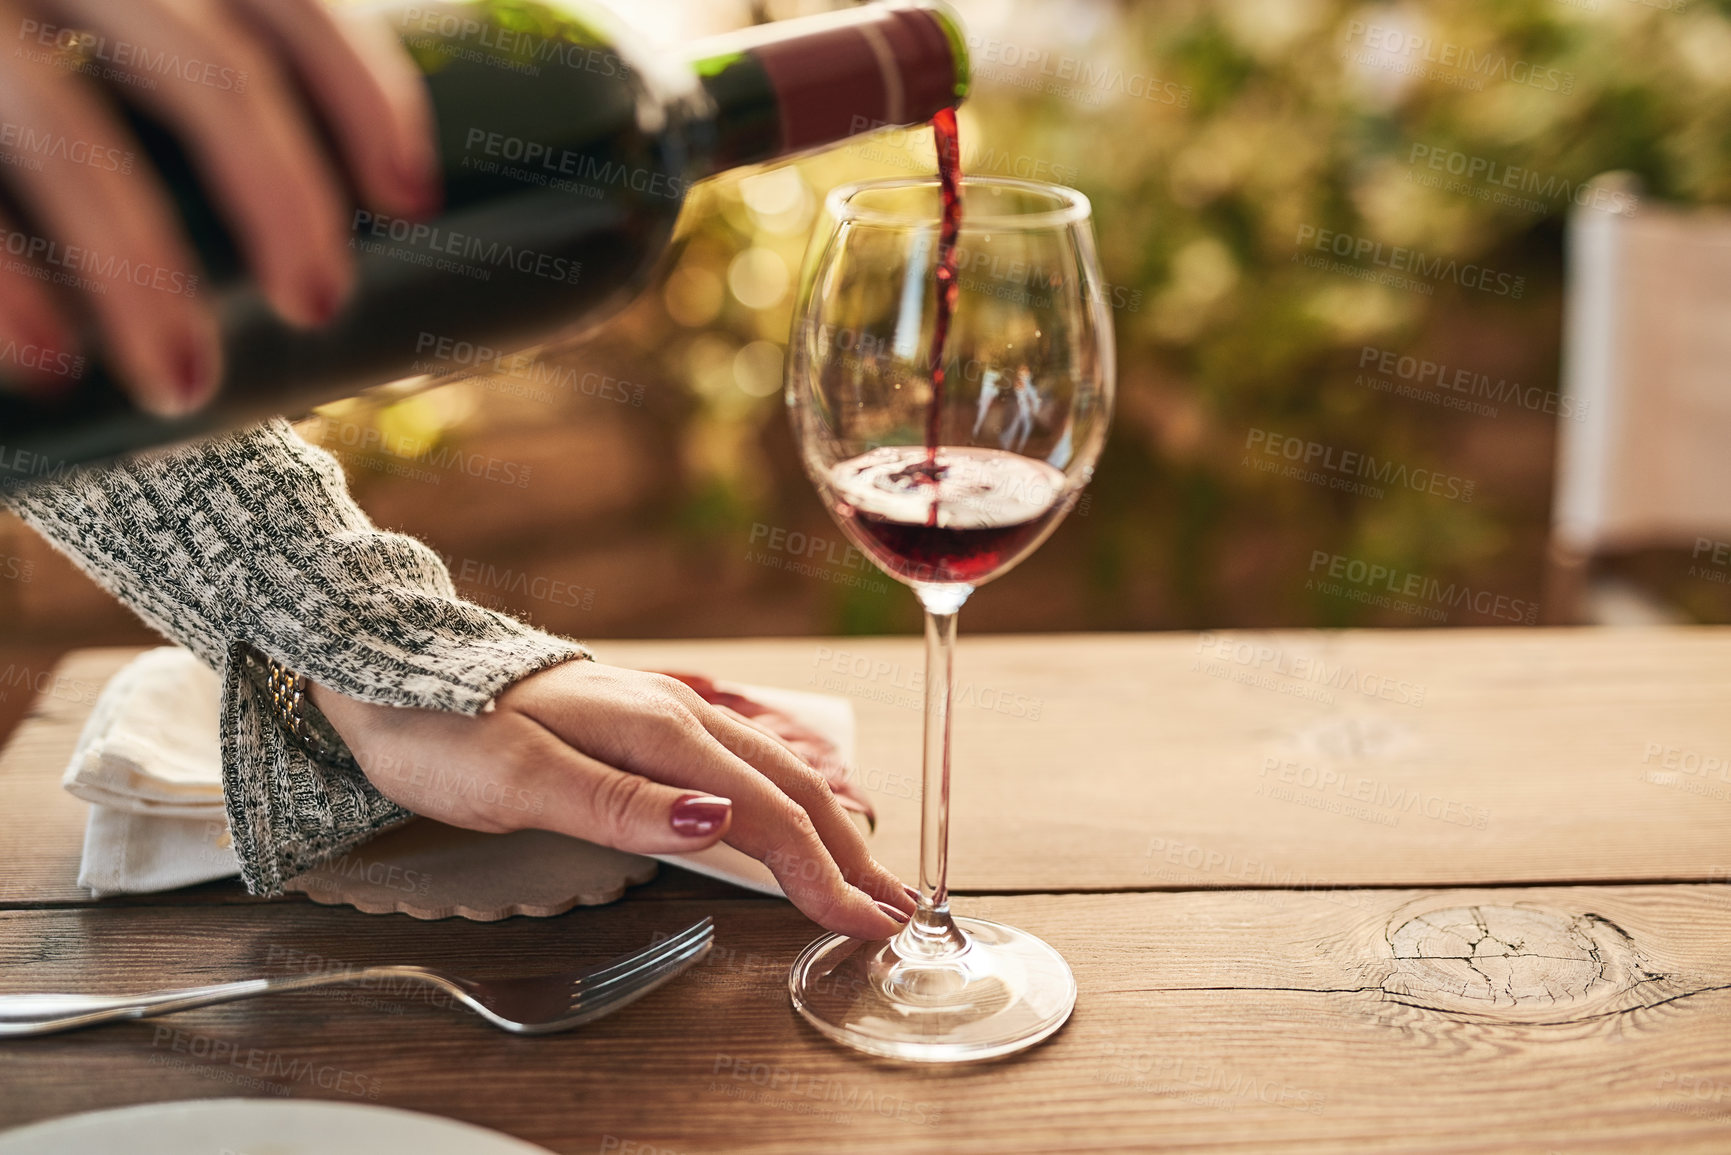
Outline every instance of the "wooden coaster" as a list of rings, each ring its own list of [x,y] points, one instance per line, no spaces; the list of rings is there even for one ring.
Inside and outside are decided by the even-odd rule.
[[[328,905],[346,904],[367,913],[403,913],[418,919],[464,918],[477,921],[493,921],[513,916],[551,917],[579,905],[601,905],[621,898],[627,887],[646,883],[656,876],[657,861],[537,829],[491,834],[455,828],[421,817],[383,834],[345,855],[285,883],[285,889],[305,894],[315,902]]]

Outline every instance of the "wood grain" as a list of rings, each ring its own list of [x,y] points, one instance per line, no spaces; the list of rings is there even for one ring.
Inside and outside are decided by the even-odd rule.
[[[31,708],[0,754],[0,845],[0,905],[90,901],[88,892],[76,885],[88,805],[63,791],[59,784],[84,721],[108,678],[142,649],[138,647],[74,650],[58,663],[35,672],[32,680],[41,684]]]
[[[874,1062],[833,1047],[803,1025],[786,1001],[786,968],[814,928],[789,907],[670,869],[622,902],[539,920],[426,923],[298,902],[254,903],[230,885],[93,905],[73,885],[84,814],[57,781],[95,687],[132,651],[75,653],[0,760],[0,949],[0,990],[122,990],[391,961],[427,962],[481,977],[581,967],[712,913],[720,927],[716,954],[680,981],[578,1033],[517,1039],[406,989],[311,992],[0,1047],[0,1127],[84,1109],[182,1097],[279,1094],[378,1102],[467,1119],[567,1152],[1060,1151],[1725,1152],[1731,1134],[1731,885],[1731,804],[1731,633],[1708,630],[967,639],[961,650],[955,874],[962,912],[999,918],[1046,936],[1075,967],[1081,994],[1074,1020],[1038,1050],[989,1066],[929,1071]],[[860,777],[880,810],[879,855],[909,870],[917,821],[918,645],[911,640],[605,644],[608,660],[849,694],[860,712]]]
[[[784,904],[755,898],[697,904],[628,902],[542,920],[431,924],[307,906],[0,912],[0,989],[117,989],[390,961],[417,960],[484,976],[584,964],[641,944],[706,912],[716,916],[719,946],[710,961],[660,992],[582,1031],[534,1040],[506,1036],[421,994],[380,990],[296,994],[0,1047],[0,1125],[86,1108],[181,1097],[278,1094],[370,1101],[455,1116],[567,1152],[618,1150],[626,1142],[691,1153],[1174,1151],[1249,1152],[1723,1152],[1731,1133],[1731,887],[1663,886],[983,897],[962,901],[963,912],[1007,920],[1048,937],[1074,965],[1081,993],[1075,1017],[1052,1041],[1018,1059],[936,1072],[869,1061],[826,1043],[786,1003],[785,968],[813,928]],[[1628,965],[1587,981],[1518,984],[1505,998],[1476,983],[1455,989],[1443,948],[1427,959],[1397,958],[1396,930],[1430,914],[1464,907],[1485,917],[1590,922],[1625,941]],[[1500,957],[1544,978],[1550,940]]]
[[[1731,629],[1640,629],[965,637],[958,653],[952,885],[961,893],[1333,885],[1443,886],[1506,883],[1709,881],[1731,875]],[[875,851],[890,868],[911,876],[917,863],[920,649],[915,639],[596,643],[604,659],[633,666],[692,668],[718,677],[849,695],[860,716],[857,775],[881,815]],[[45,700],[0,758],[0,806],[21,820],[0,824],[0,856],[17,867],[11,895],[72,902],[84,807],[61,794],[56,783],[91,693],[130,651],[77,651],[60,668],[65,695]]]
[[[1725,878],[1731,859],[1731,629],[1382,631],[969,638],[964,630],[957,661],[952,886],[964,892],[1313,885],[1420,885]],[[849,694],[859,713],[859,770],[880,811],[879,854],[890,868],[910,873],[917,856],[919,644],[911,639],[679,643],[679,659],[729,677]],[[603,658],[629,664],[671,660],[669,644],[597,644]],[[1664,768],[1669,755],[1695,771]]]

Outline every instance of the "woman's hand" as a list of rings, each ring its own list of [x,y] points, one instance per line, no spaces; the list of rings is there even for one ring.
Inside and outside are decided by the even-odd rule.
[[[902,926],[915,904],[901,882],[873,859],[858,829],[835,799],[825,779],[771,734],[732,712],[709,705],[694,690],[671,677],[574,660],[528,676],[498,697],[494,712],[474,716],[365,704],[314,685],[312,699],[342,736],[371,781],[385,796],[416,812],[455,826],[493,832],[524,828],[548,829],[631,852],[681,854],[723,840],[766,863],[796,906],[828,929],[864,938],[885,938]]]
[[[75,345],[69,315],[87,313],[100,333],[112,368],[140,406],[163,414],[184,414],[208,401],[222,375],[217,327],[198,287],[199,271],[177,215],[157,176],[93,75],[168,127],[181,142],[233,234],[251,272],[275,310],[292,324],[314,327],[330,319],[349,293],[354,278],[349,193],[318,139],[326,126],[353,186],[373,207],[402,216],[429,214],[439,196],[426,90],[403,48],[375,16],[327,10],[318,0],[0,0],[0,25],[12,47],[0,65],[0,176],[31,223],[0,216],[0,341],[13,341],[21,354],[0,365],[0,374],[48,390],[71,375]]]
[[[869,829],[876,831],[876,814],[867,797],[850,779],[848,766],[835,745],[829,738],[782,712],[738,693],[723,689],[707,676],[673,671],[659,671],[691,687],[709,704],[771,734],[824,777],[837,801],[845,809],[866,819]]]

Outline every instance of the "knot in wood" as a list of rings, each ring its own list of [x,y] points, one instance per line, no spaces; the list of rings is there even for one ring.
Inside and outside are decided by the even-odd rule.
[[[1383,989],[1404,1001],[1438,1010],[1520,1018],[1528,1011],[1551,1013],[1563,1008],[1577,1013],[1586,1005],[1613,1001],[1646,977],[1627,934],[1614,924],[1593,914],[1575,914],[1534,906],[1473,905],[1436,909],[1405,920],[1387,934],[1393,963]]]

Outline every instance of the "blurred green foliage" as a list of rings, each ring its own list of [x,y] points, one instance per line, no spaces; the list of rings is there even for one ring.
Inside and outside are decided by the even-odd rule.
[[[1420,624],[1411,617],[1308,589],[1316,555],[1338,555],[1531,600],[1540,596],[1556,416],[1505,403],[1492,418],[1365,386],[1359,367],[1367,349],[1425,358],[1547,392],[1557,389],[1564,218],[1572,211],[1607,211],[1587,181],[1618,169],[1639,177],[1640,202],[1723,203],[1731,199],[1731,27],[1726,4],[1687,0],[1454,0],[1377,5],[1327,0],[1179,0],[1134,4],[1087,0],[966,0],[976,87],[961,119],[966,167],[1077,185],[1092,198],[1119,341],[1119,416],[1089,507],[1014,578],[1064,610],[1032,623],[1087,628],[1252,625]],[[634,346],[654,380],[678,384],[686,401],[676,408],[687,501],[670,526],[693,541],[736,540],[752,523],[811,524],[821,515],[794,462],[778,390],[799,265],[825,190],[844,181],[933,170],[925,131],[880,133],[782,169],[700,185],[690,203],[668,277],[611,336]],[[1248,468],[1246,445],[1261,430],[1473,481],[1471,501],[1394,487],[1375,500]],[[827,629],[874,630],[911,623],[912,600],[836,588]],[[1422,267],[1491,272],[1378,278],[1395,249],[1419,254]],[[1348,238],[1346,256],[1314,247],[1332,234]],[[1495,624],[1488,617],[1454,614],[1450,624]]]
[[[1118,327],[1121,418],[1098,481],[1094,517],[1065,531],[1097,625],[1336,624],[1410,620],[1304,591],[1308,559],[1319,550],[1445,579],[1468,578],[1513,596],[1539,596],[1554,416],[1504,405],[1492,419],[1371,391],[1355,380],[1364,347],[1422,355],[1548,391],[1556,389],[1562,220],[1570,211],[1605,211],[1587,181],[1613,169],[1638,174],[1644,199],[1711,204],[1731,200],[1731,28],[1724,5],[1627,0],[1483,0],[1377,5],[1321,0],[1180,0],[1121,6],[1067,3],[967,4],[977,84],[963,118],[964,154],[976,169],[1075,183],[1092,198]],[[745,310],[731,294],[684,339],[687,378],[706,403],[690,434],[698,457],[754,517],[787,502],[766,491],[757,445],[761,423],[781,421],[778,403],[730,389],[712,342],[781,341],[792,302]],[[1245,441],[1254,428],[1481,481],[1470,503],[1394,487],[1380,500],[1354,498],[1244,467]],[[751,208],[750,183],[716,187],[694,214],[678,276],[725,284],[738,253],[762,248],[797,268],[804,214],[766,218]],[[1481,290],[1467,277],[1431,277],[1429,294],[1297,263],[1322,230],[1497,272]],[[798,170],[814,191],[860,176],[931,170],[924,133],[891,133],[803,163]],[[871,616],[843,604],[840,625]],[[1340,261],[1373,272],[1374,259]]]

